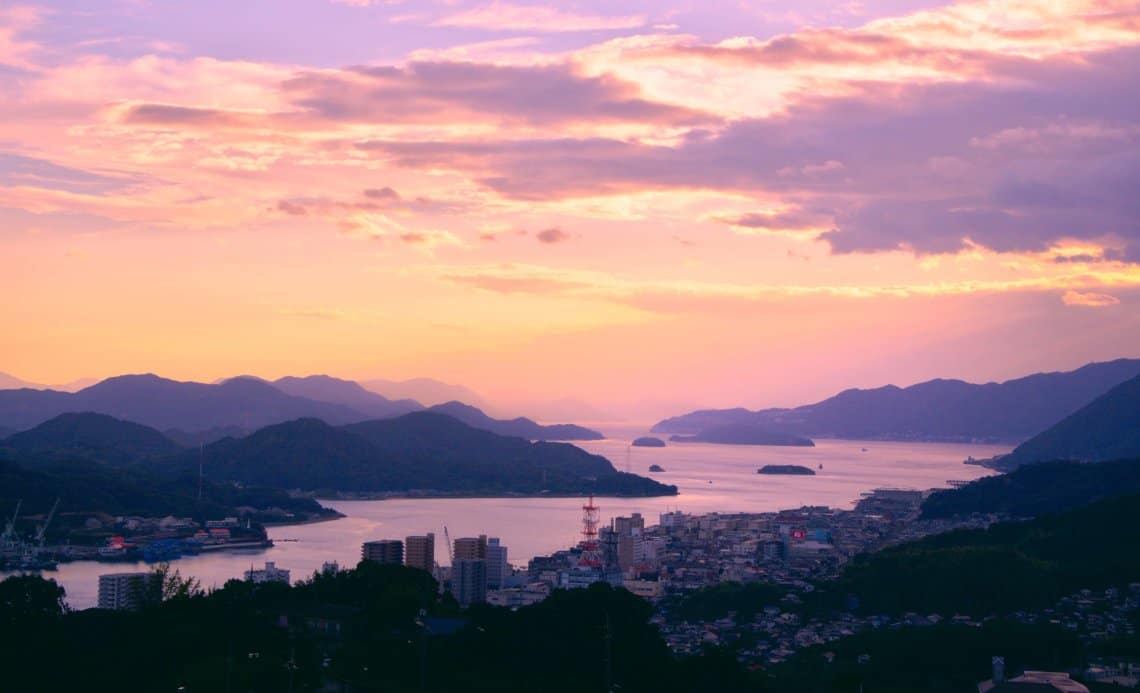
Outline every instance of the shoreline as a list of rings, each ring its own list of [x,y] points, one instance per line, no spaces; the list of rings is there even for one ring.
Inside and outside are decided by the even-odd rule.
[[[504,499],[583,498],[591,495],[597,498],[644,499],[677,497],[681,495],[679,491],[671,494],[637,495],[574,493],[512,493],[508,492],[498,493],[439,493],[379,492],[372,494],[354,494],[350,496],[313,496],[314,501],[323,502],[394,500],[411,500],[415,499],[428,500],[453,499]]]
[[[314,524],[333,521],[345,518],[348,516],[334,509],[329,508],[334,514],[328,515],[298,521],[264,522],[260,524],[266,528],[274,527],[295,526]]]

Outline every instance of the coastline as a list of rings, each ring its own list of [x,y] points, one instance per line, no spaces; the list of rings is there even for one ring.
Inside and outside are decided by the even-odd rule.
[[[1008,473],[1016,469],[1016,465],[1003,464],[1003,461],[1010,456],[1007,454],[986,458],[976,458],[970,457],[963,461],[963,464],[974,466],[978,466],[1002,474]]]
[[[678,491],[670,494],[638,495],[580,492],[572,493],[561,492],[555,493],[520,493],[514,492],[486,493],[474,492],[468,493],[456,492],[452,493],[432,491],[418,492],[388,492],[339,494],[335,496],[316,495],[312,497],[319,502],[394,500],[428,499],[432,500],[449,499],[507,499],[582,498],[592,495],[597,498],[610,498],[631,499],[676,497],[682,494]]]
[[[348,516],[331,508],[327,508],[334,514],[328,515],[323,515],[318,517],[295,521],[267,522],[261,523],[264,528],[272,527],[295,526],[314,524],[338,520]]]

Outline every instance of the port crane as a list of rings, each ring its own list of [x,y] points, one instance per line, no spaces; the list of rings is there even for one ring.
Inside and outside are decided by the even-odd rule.
[[[35,545],[37,549],[41,549],[43,545],[47,529],[52,521],[60,503],[60,499],[57,498],[50,510],[43,525],[39,527],[35,536]]]
[[[15,531],[15,527],[22,504],[22,499],[18,500],[16,508],[11,519],[6,523],[4,531],[0,538],[0,547],[8,548],[16,545]]]

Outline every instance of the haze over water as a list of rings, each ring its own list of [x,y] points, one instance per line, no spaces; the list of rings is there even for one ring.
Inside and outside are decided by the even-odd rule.
[[[660,513],[672,510],[694,513],[723,512],[762,512],[811,505],[851,508],[863,493],[879,487],[926,488],[945,487],[948,480],[969,480],[991,473],[984,468],[961,464],[967,456],[986,457],[1009,451],[1009,446],[834,440],[816,440],[816,448],[671,444],[665,448],[632,448],[627,444],[639,431],[607,427],[612,439],[578,443],[583,449],[607,456],[622,471],[628,461],[631,471],[679,486],[679,496],[654,498],[597,498],[603,520],[639,511],[649,524],[656,524]],[[324,523],[270,528],[270,536],[278,543],[270,550],[187,557],[171,564],[185,575],[197,576],[205,587],[217,586],[268,560],[292,571],[293,580],[305,578],[327,561],[338,561],[342,567],[357,564],[362,541],[435,532],[437,562],[448,564],[443,528],[447,525],[452,538],[481,534],[500,537],[509,550],[510,562],[523,567],[531,557],[570,547],[579,541],[582,498],[462,498],[458,499],[400,499],[377,501],[325,501],[348,517]],[[147,569],[147,564],[118,564],[83,561],[60,565],[59,571],[45,574],[64,585],[70,607],[80,609],[96,605],[98,574]],[[816,470],[817,476],[760,476],[755,471],[764,464],[800,464]],[[646,474],[650,464],[659,464],[666,473]]]

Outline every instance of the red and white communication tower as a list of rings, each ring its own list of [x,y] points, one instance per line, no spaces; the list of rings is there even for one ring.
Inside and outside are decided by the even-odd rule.
[[[581,544],[583,551],[578,565],[595,568],[601,568],[603,564],[602,556],[598,541],[598,530],[600,514],[600,508],[594,504],[594,499],[591,494],[587,504],[582,507],[583,511],[582,530],[583,540]]]

